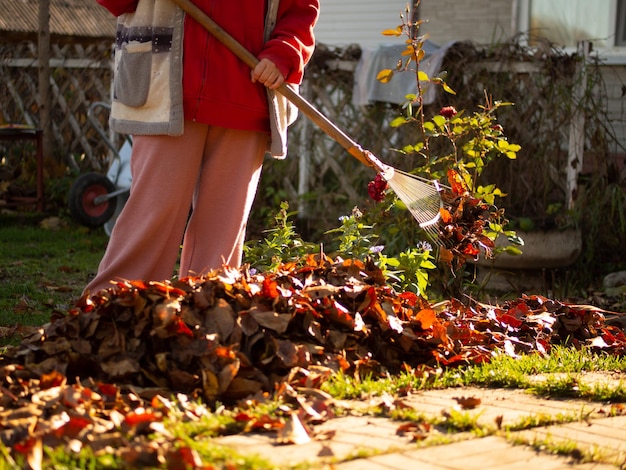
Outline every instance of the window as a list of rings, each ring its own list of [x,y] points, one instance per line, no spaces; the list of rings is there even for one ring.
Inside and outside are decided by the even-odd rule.
[[[543,38],[560,47],[576,47],[577,43],[584,40],[591,41],[595,49],[604,49],[616,46],[626,46],[626,0],[605,0],[594,2],[587,0],[528,0],[528,22],[529,40],[531,44],[536,44]]]

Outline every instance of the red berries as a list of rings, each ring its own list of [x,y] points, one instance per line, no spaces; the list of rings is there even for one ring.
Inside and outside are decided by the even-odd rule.
[[[457,111],[455,107],[451,106],[444,106],[446,107],[442,107],[440,111],[440,115],[448,119],[452,118],[453,117],[457,114]]]
[[[379,202],[383,200],[385,196],[385,191],[387,187],[387,183],[381,175],[377,174],[375,180],[368,182],[368,193],[371,198],[377,202]]]

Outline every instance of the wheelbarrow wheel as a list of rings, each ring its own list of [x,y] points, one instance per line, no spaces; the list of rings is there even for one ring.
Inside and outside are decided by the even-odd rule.
[[[70,189],[68,199],[68,203],[71,216],[77,222],[85,226],[92,228],[96,228],[105,224],[115,213],[117,197],[110,198],[98,204],[94,201],[97,197],[106,195],[116,190],[115,185],[105,176],[101,174],[93,172],[82,175],[78,177]]]

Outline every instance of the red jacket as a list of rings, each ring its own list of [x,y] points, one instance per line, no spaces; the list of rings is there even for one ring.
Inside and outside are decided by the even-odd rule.
[[[268,106],[265,85],[250,82],[250,69],[192,18],[187,15],[185,19],[183,47],[183,94],[185,118],[213,125],[248,130],[269,131]],[[319,10],[319,0],[281,0],[278,11],[276,25],[268,42],[264,44],[264,25],[266,13],[266,1],[256,0],[193,0],[196,4],[218,24],[258,58],[267,58],[274,62],[289,83],[301,83],[304,67],[312,55],[314,47],[313,27],[317,19]],[[138,0],[96,0],[116,16],[134,11]]]

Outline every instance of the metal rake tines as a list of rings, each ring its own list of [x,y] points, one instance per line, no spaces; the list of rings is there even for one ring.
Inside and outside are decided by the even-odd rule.
[[[396,169],[387,181],[396,194],[405,204],[413,216],[418,222],[420,226],[427,232],[436,244],[442,245],[439,235],[438,223],[441,217],[440,210],[443,206],[443,202],[440,193],[442,189],[441,185],[435,180],[431,180],[407,173]]]

